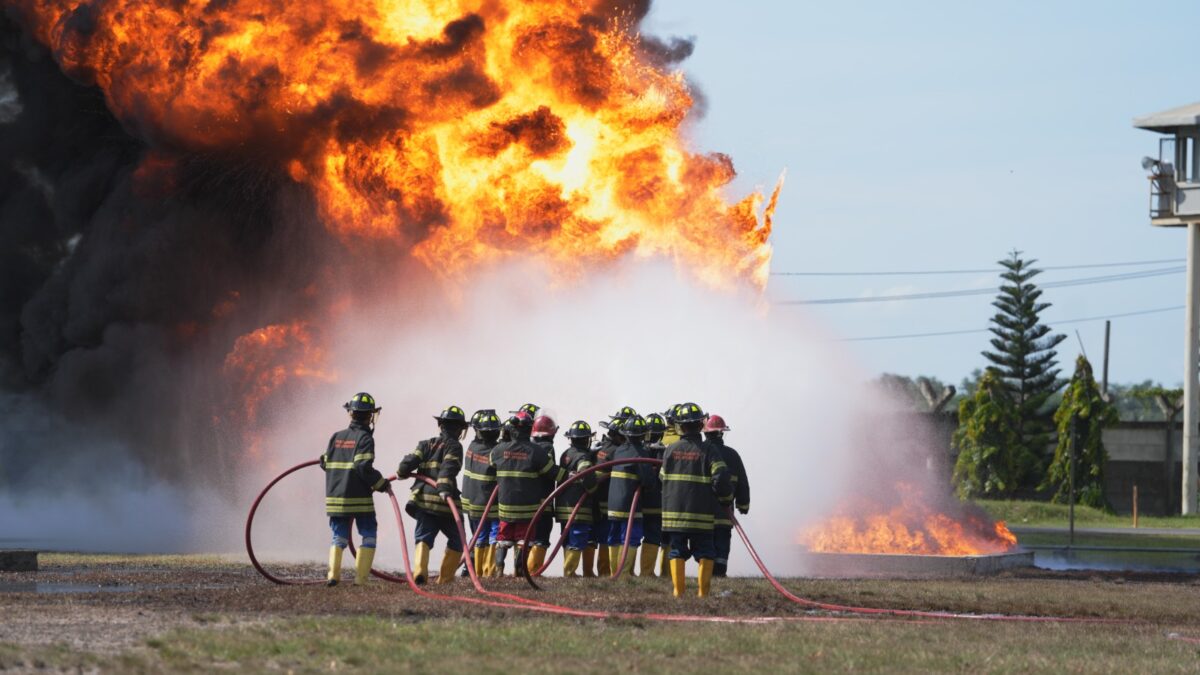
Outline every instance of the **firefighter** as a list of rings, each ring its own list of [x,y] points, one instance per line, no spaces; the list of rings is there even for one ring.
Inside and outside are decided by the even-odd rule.
[[[592,542],[594,494],[596,490],[596,478],[594,472],[572,484],[559,496],[555,507],[557,519],[564,529],[578,501],[583,500],[569,529],[562,533],[565,538],[563,577],[576,577],[582,561],[584,577],[594,577],[594,558],[595,548]],[[568,475],[572,476],[594,465],[594,456],[591,449],[592,440],[595,434],[587,421],[577,420],[563,433],[571,444],[561,455],[559,464]]]
[[[706,441],[716,449],[727,466],[735,504],[739,513],[748,514],[750,503],[750,489],[743,462],[738,452],[724,443],[724,433],[730,430],[721,416],[711,413],[704,427],[704,436]],[[727,573],[728,559],[731,550],[732,530],[732,522],[726,507],[720,505],[715,513],[714,528],[714,544],[716,554],[713,573],[715,577],[725,577]]]
[[[665,447],[668,447],[680,438],[675,425],[678,410],[681,404],[677,404],[670,407],[662,414],[667,426],[662,442]]]
[[[559,428],[553,418],[548,415],[542,414],[535,416],[534,422],[531,433],[531,440],[545,448],[550,458],[555,460],[556,456],[553,444]],[[539,547],[545,550],[549,548],[554,525],[554,514],[552,509],[544,514],[535,525],[535,537],[531,545],[535,548]],[[547,495],[555,489],[556,483],[551,480],[547,486]]]
[[[659,550],[663,545],[661,497],[661,480],[658,475],[658,471],[651,468],[653,482],[651,486],[643,489],[640,501],[642,505],[643,541],[640,556],[639,575],[645,577],[654,577],[658,560]],[[647,430],[645,444],[647,456],[661,460],[665,446],[661,443],[666,427],[665,418],[656,412],[645,417]]]
[[[662,414],[666,427],[661,443],[664,450],[680,438],[675,425],[676,412],[680,404],[676,404],[669,407]],[[663,531],[662,536],[660,569],[659,574],[664,577],[670,576],[669,541],[669,534]],[[659,456],[661,460],[662,450]]]
[[[397,472],[398,477],[407,478],[415,474],[436,480],[436,488],[422,481],[414,485],[406,510],[416,521],[414,537],[416,551],[415,582],[423,585],[428,579],[429,557],[431,549],[439,532],[446,537],[446,550],[443,557],[437,583],[445,584],[453,581],[455,571],[461,561],[463,547],[458,528],[447,501],[458,497],[457,476],[463,463],[463,450],[460,442],[468,425],[463,410],[457,406],[451,405],[434,417],[438,422],[439,436],[419,442],[414,451],[403,458]]]
[[[655,482],[654,472],[648,464],[615,465],[609,474],[607,508],[608,523],[607,540],[610,561],[614,576],[622,569],[631,575],[643,535],[643,528],[641,507],[634,508],[633,499],[636,490],[640,487],[644,494]],[[626,442],[614,449],[608,460],[615,461],[632,458],[645,458],[649,456],[644,444],[647,427],[645,419],[635,414],[623,421],[620,427]],[[626,540],[629,547],[624,567],[620,567],[620,555]]]
[[[482,521],[484,509],[495,487],[495,473],[490,464],[490,451],[498,442],[501,424],[495,410],[485,409],[476,412],[472,417],[471,425],[475,433],[475,437],[466,450],[464,457],[462,488],[462,508],[468,517],[475,546],[471,553],[477,574],[490,576],[490,565],[494,563],[493,534],[494,510],[486,521]]]
[[[530,436],[534,420],[528,413],[521,411],[511,418],[512,440],[499,443],[491,452],[491,463],[495,470],[498,488],[498,513],[500,524],[497,537],[498,559],[500,550],[505,550],[524,538],[534,515],[553,487],[565,474],[543,445],[532,442]],[[544,560],[546,549],[542,546],[532,546],[526,568],[532,572],[539,568]]]
[[[700,406],[694,403],[684,403],[676,408],[676,425],[681,438],[666,449],[661,470],[663,485],[663,531],[670,533],[670,566],[674,597],[681,597],[685,588],[685,564],[690,556],[699,562],[699,597],[708,597],[716,554],[713,535],[714,515],[719,505],[728,505],[733,497],[727,469],[716,448],[704,442],[701,436],[706,417]]]
[[[611,570],[607,540],[607,485],[602,485],[598,490],[595,508],[595,526],[593,530],[594,545],[598,547],[597,574],[602,577],[610,575]],[[613,450],[623,444],[625,440],[620,428],[623,421],[638,413],[631,407],[623,406],[616,414],[609,416],[609,421],[602,421],[598,424],[607,432],[598,444],[595,453],[595,460],[597,464],[607,461]],[[595,474],[599,482],[603,484],[608,480],[608,472],[600,471]]]
[[[343,553],[350,540],[352,525],[356,526],[362,538],[356,561],[355,585],[364,585],[367,581],[376,548],[377,524],[371,491],[390,492],[389,482],[373,467],[374,453],[373,429],[377,414],[381,411],[372,395],[361,391],[343,405],[351,419],[347,429],[335,433],[330,439],[326,450],[320,459],[320,465],[326,475],[326,510],[332,534],[326,586],[336,586],[340,581]]]

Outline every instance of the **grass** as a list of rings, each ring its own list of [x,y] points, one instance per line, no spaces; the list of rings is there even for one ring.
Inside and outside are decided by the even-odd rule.
[[[113,656],[82,654],[57,646],[23,650],[0,644],[0,667],[24,667],[140,673],[209,671],[219,669],[292,672],[395,672],[399,671],[502,673],[731,671],[806,672],[1128,672],[1155,673],[1194,672],[1200,646],[1168,638],[1171,630],[1143,625],[1002,624],[974,622],[925,623],[885,621],[759,625],[670,625],[637,621],[586,622],[570,619],[395,619],[369,616],[282,620],[247,629],[178,630],[148,641],[144,647]]]
[[[985,509],[994,519],[1006,521],[1009,526],[1047,527],[1064,527],[1068,526],[1068,505],[1034,501],[979,500],[974,502]],[[1111,514],[1098,509],[1076,505],[1075,520],[1077,527],[1132,528],[1132,516]],[[1160,517],[1139,516],[1139,528],[1200,528],[1200,515]]]
[[[1155,549],[1200,549],[1200,536],[1105,533],[1081,533],[1077,532],[1074,539],[1074,546],[1094,546]],[[1025,545],[1041,545],[1066,546],[1070,539],[1066,532],[1050,531],[1052,532],[1025,532],[1018,535],[1019,543]]]

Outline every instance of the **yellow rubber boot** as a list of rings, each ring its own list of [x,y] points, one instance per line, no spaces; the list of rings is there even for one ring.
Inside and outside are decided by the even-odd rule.
[[[366,585],[370,574],[376,549],[372,547],[358,549],[356,560],[356,573],[354,585],[359,586]]]
[[[437,584],[448,584],[453,582],[458,567],[462,560],[463,552],[446,549],[441,564]]]
[[[535,545],[530,548],[527,560],[527,570],[531,576],[538,571],[544,562],[547,550],[545,546]]]
[[[335,586],[340,582],[343,554],[344,549],[336,546],[331,546],[329,554],[329,569],[327,575],[327,581],[326,585],[330,587]]]
[[[708,597],[711,585],[711,580],[713,575],[714,561],[710,559],[703,559],[699,561],[699,569],[698,578],[699,584],[698,597]]]
[[[682,596],[685,590],[686,582],[685,570],[686,560],[682,559],[670,559],[670,570],[673,583],[673,595],[677,598]]]
[[[417,543],[415,549],[416,556],[416,561],[414,573],[414,579],[417,584],[425,584],[428,579],[429,560],[431,547],[427,544],[423,543]]]
[[[633,577],[634,567],[634,562],[638,556],[638,547],[629,547],[625,559],[623,568],[620,567],[621,563],[621,553],[623,546],[608,547],[610,548],[610,565],[613,570],[613,576],[622,573]]]
[[[496,555],[495,557],[496,548],[493,543],[486,548],[486,555],[484,567],[484,575],[488,577],[494,577],[496,570]]]
[[[597,575],[601,577],[606,577],[611,575],[610,560],[610,547],[602,545],[599,548],[597,571]]]
[[[582,555],[582,551],[571,549],[564,550],[564,560],[563,573],[564,577],[576,577],[578,569],[580,565]]]
[[[607,560],[612,576],[616,576],[620,560],[621,546],[610,546],[607,547]]]
[[[639,575],[642,577],[654,577],[658,558],[659,546],[651,544],[644,544],[641,549],[639,563]]]
[[[477,546],[473,551],[473,563],[477,577],[486,575],[487,556],[488,550],[488,546]]]
[[[595,567],[596,547],[589,545],[582,552],[583,576],[587,578],[595,577]]]

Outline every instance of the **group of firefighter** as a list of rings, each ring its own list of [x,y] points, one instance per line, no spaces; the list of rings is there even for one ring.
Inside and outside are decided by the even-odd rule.
[[[564,577],[620,575],[671,576],[675,598],[685,593],[685,562],[691,557],[699,562],[698,596],[709,595],[712,576],[725,576],[731,547],[732,507],[745,515],[749,510],[749,485],[741,456],[723,441],[728,428],[721,416],[706,414],[698,404],[688,402],[643,417],[627,405],[599,425],[606,431],[598,443],[590,423],[578,419],[562,432],[570,445],[556,457],[554,443],[560,427],[531,402],[502,419],[493,408],[476,411],[469,420],[461,407],[449,406],[436,416],[439,435],[419,442],[399,463],[397,478],[425,477],[415,482],[405,510],[416,521],[414,579],[419,585],[429,581],[429,555],[439,533],[447,541],[436,583],[452,583],[467,545],[476,571],[485,576],[502,576],[511,551],[523,541],[527,551],[524,572],[534,574],[543,567],[556,519],[564,545]],[[365,584],[374,558],[377,529],[372,493],[391,491],[388,480],[374,468],[374,424],[381,409],[370,394],[358,393],[344,406],[350,414],[350,427],[333,435],[320,462],[326,474],[326,509],[333,535],[326,585],[333,586],[340,582],[343,553],[353,524],[362,536],[354,584]],[[463,543],[449,501],[457,500],[470,522],[469,541]],[[611,465],[588,473],[589,467],[632,458],[661,459],[661,468],[647,462]],[[556,497],[551,509],[536,517],[540,507],[556,488],[577,475]],[[475,435],[464,451],[462,444],[468,428]],[[623,569],[618,569],[623,549],[628,546]],[[513,554],[514,568],[522,562]]]

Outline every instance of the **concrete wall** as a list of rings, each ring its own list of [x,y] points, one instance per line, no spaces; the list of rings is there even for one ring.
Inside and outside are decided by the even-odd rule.
[[[1167,424],[1163,422],[1122,422],[1104,431],[1104,441],[1109,460],[1106,470],[1106,491],[1111,504],[1118,514],[1132,513],[1133,486],[1138,488],[1139,513],[1147,515],[1159,515],[1179,512],[1179,507],[1182,446],[1182,423],[1176,420],[1170,431],[1170,455],[1167,454]],[[951,448],[951,438],[957,426],[957,417],[954,413],[924,414],[932,429],[931,434],[937,439],[937,447],[946,449],[946,471],[952,471],[957,452]],[[1046,498],[1046,495],[1029,494],[1017,496],[1023,498]],[[1052,445],[1047,452],[1054,453]]]

